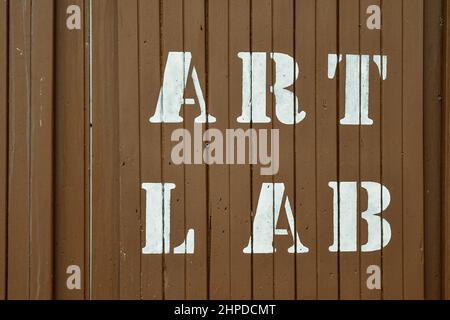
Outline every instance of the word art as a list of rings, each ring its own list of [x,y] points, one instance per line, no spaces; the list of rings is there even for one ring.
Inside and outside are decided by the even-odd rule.
[[[300,124],[307,116],[306,112],[301,110],[298,97],[289,89],[299,77],[300,71],[298,64],[290,55],[282,53],[250,52],[241,52],[237,55],[242,61],[242,114],[237,118],[237,122],[245,124],[269,123],[273,120],[267,116],[267,61],[269,56],[275,63],[274,82],[269,91],[275,96],[275,113],[277,118],[282,124],[289,125]],[[150,123],[180,123],[184,121],[181,112],[183,105],[196,105],[195,98],[185,98],[185,92],[189,75],[193,82],[200,112],[194,123],[215,123],[217,119],[206,112],[206,104],[196,68],[192,65],[192,52],[169,52],[163,78],[163,82],[154,115],[150,119]],[[337,71],[338,64],[345,60],[346,64],[345,77],[345,117],[339,122],[343,125],[372,125],[374,121],[369,118],[369,92],[370,66],[372,62],[377,66],[379,74],[382,80],[387,80],[387,72],[388,56],[382,55],[328,54],[328,76],[330,80],[335,78]]]

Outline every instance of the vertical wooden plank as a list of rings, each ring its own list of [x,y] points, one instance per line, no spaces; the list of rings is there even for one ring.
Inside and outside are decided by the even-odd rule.
[[[230,256],[230,237],[235,235],[230,233],[230,167],[222,165],[210,165],[209,170],[209,211],[211,222],[210,293],[210,299],[231,299]],[[229,105],[228,72],[229,68],[228,33],[228,1],[218,0],[213,0],[209,2],[208,23],[208,59],[208,110],[217,120],[215,124],[210,124],[209,128],[217,129],[224,133],[229,126],[230,117],[229,112]],[[235,248],[242,253],[242,249]],[[223,149],[217,151],[223,153]],[[210,136],[211,140],[216,139]]]
[[[162,9],[159,0],[152,0],[150,1],[139,1],[139,58],[140,78],[139,82],[140,94],[140,136],[145,138],[140,138],[141,172],[141,183],[157,183],[163,181],[162,172],[162,126],[159,124],[150,124],[149,120],[153,113],[158,100],[159,92],[162,82],[162,58],[160,55],[160,33],[161,35],[160,23],[162,23],[160,13]],[[156,299],[161,300],[164,296],[164,291],[163,266],[164,256],[160,255],[142,255],[141,260],[141,275],[142,298],[152,300]],[[145,222],[146,200],[144,189],[141,192],[141,219]],[[145,224],[143,224],[142,229],[143,234],[140,248],[145,248]]]
[[[186,299],[206,299],[208,294],[207,290],[208,284],[207,274],[208,244],[207,237],[208,225],[208,186],[207,169],[206,164],[198,164],[185,167],[185,225],[184,238],[188,229],[195,229],[195,253],[186,255],[185,272],[186,280]],[[207,55],[206,42],[208,34],[206,34],[206,22],[208,9],[205,0],[191,0],[184,3],[183,12],[184,51],[192,53],[191,68],[195,67],[206,104],[206,109],[209,113],[209,87],[207,83],[208,67],[213,62]],[[200,105],[190,73],[188,73],[189,82],[185,93],[186,97],[195,97],[195,105],[185,107],[184,112],[185,129],[190,132],[195,140],[195,130],[200,128],[203,133],[209,125],[195,123],[195,119],[199,114]],[[227,198],[225,192],[221,202],[226,204]],[[210,199],[209,206],[214,206],[214,199]],[[198,151],[198,147],[194,142],[194,148]],[[211,182],[216,183],[218,179]]]
[[[443,116],[442,101],[443,91],[442,84],[443,78],[442,74],[443,68],[442,58],[443,48],[443,30],[442,25],[444,1],[440,0],[424,1],[424,48],[424,91],[424,164],[424,180],[425,193],[424,195],[425,207],[425,298],[434,300],[442,297],[441,253],[442,201],[441,181],[442,173],[442,124]]]
[[[74,1],[64,0],[55,2],[56,24],[55,37],[56,53],[55,60],[55,180],[55,233],[54,237],[55,245],[55,299],[85,299],[85,283],[86,275],[84,250],[85,246],[85,197],[84,192],[85,182],[85,72],[84,31],[87,25],[83,16],[82,19],[82,30],[69,30],[66,25],[67,9],[70,5],[78,5],[83,13],[84,5],[82,0]],[[81,268],[82,286],[81,290],[68,290],[66,282],[69,275],[66,273],[69,266],[77,266]]]
[[[31,75],[31,174],[30,178],[31,206],[30,264],[30,299],[51,299],[53,295],[53,158],[53,118],[54,114],[53,101],[53,65],[54,5],[53,0],[34,0],[32,4]]]
[[[163,124],[162,147],[162,161],[163,183],[172,183],[176,185],[176,189],[172,190],[171,199],[171,254],[164,256],[164,298],[170,300],[186,298],[186,288],[185,284],[186,278],[186,255],[173,255],[173,248],[184,242],[187,232],[185,216],[185,207],[192,205],[185,201],[185,165],[175,165],[172,161],[171,157],[172,145],[171,136],[173,131],[177,129],[183,129],[187,119],[185,112],[183,107],[181,115],[185,123],[169,124]],[[183,25],[184,13],[183,6],[188,4],[183,1],[173,0],[167,0],[162,2],[162,52],[163,70],[166,65],[169,52],[184,52],[184,40]],[[162,107],[164,110],[164,96],[162,96]]]
[[[403,39],[403,22],[402,0],[382,0],[382,29],[381,33],[382,41],[382,54],[388,56],[388,75],[386,80],[381,83],[381,133],[382,175],[381,179],[384,185],[390,190],[391,202],[388,208],[383,212],[383,216],[390,224],[392,232],[391,243],[382,251],[382,295],[384,300],[403,299],[403,254],[399,254],[403,249],[403,190],[402,139],[403,135],[402,130],[403,80],[402,76],[403,64],[403,47],[399,39]]]
[[[403,161],[403,181],[404,187],[403,191],[404,259],[404,299],[424,299],[424,258],[423,254],[424,246],[423,212],[424,208],[423,197],[423,0],[403,1],[403,25],[404,29],[403,42]]]
[[[449,39],[450,31],[450,25],[449,21],[450,15],[450,2],[447,0],[444,8],[445,16],[445,28],[444,39],[446,39],[444,43],[445,47],[445,75],[444,88],[445,92],[444,135],[444,144],[443,142],[444,152],[443,158],[444,164],[444,179],[443,184],[444,188],[443,215],[443,223],[442,230],[444,243],[442,251],[443,251],[443,278],[442,287],[445,300],[446,299],[450,299],[450,221],[450,152],[450,72],[450,43]]]
[[[376,182],[382,184],[381,169],[382,163],[381,156],[381,74],[373,59],[374,55],[381,55],[381,31],[376,29],[370,30],[367,25],[367,20],[370,15],[366,13],[369,6],[375,5],[381,8],[381,1],[360,0],[360,54],[369,56],[369,118],[373,121],[373,125],[361,125],[360,130],[360,182]],[[376,266],[381,269],[382,250],[372,252],[361,252],[360,265],[360,276],[361,298],[364,300],[373,299],[377,300],[381,299],[381,290],[377,289],[369,289],[367,285],[368,276],[367,271],[370,266]],[[366,244],[368,240],[368,225],[364,220],[360,220],[359,243],[360,248]],[[367,209],[368,199],[367,192],[360,187],[359,192],[360,202],[358,217]],[[380,201],[379,208],[383,207]]]
[[[93,114],[92,133],[92,227],[92,278],[91,299],[119,299],[119,187],[118,176],[119,172],[118,131],[118,89],[117,78],[118,74],[117,45],[117,1],[98,0],[92,2],[92,34],[93,38],[92,57],[92,110]]]
[[[29,213],[30,207],[30,192],[29,188],[30,168],[30,121],[31,85],[30,80],[31,64],[30,41],[31,19],[31,2],[26,0],[10,2],[9,12],[10,16],[9,71],[9,97],[10,101],[9,124],[9,160],[8,187],[9,191],[8,200],[8,228],[9,232],[8,237],[8,299],[28,299],[30,291],[29,283],[30,277],[29,270],[30,260],[30,217]]]
[[[294,250],[298,249],[296,244],[293,240],[297,235],[290,230],[284,205],[288,198],[292,209],[294,217],[294,221],[296,221],[296,213],[293,206],[296,202],[295,177],[295,171],[294,164],[295,160],[294,133],[295,125],[288,125],[281,123],[279,119],[274,115],[272,119],[274,130],[279,130],[279,154],[275,156],[279,157],[279,171],[275,173],[274,180],[275,183],[283,183],[285,186],[285,196],[281,200],[282,205],[280,213],[280,217],[274,225],[275,229],[284,229],[288,231],[288,236],[274,236],[274,246],[276,249],[274,256],[274,299],[291,300],[296,299],[296,273],[295,258],[296,254],[288,253],[288,249],[294,245]],[[272,2],[273,36],[273,52],[287,54],[292,57],[295,57],[294,31],[295,31],[294,18],[294,4],[293,0],[276,0]],[[290,69],[291,74],[286,76],[296,78],[294,62]],[[292,114],[295,118],[295,121],[300,121],[297,117],[296,110],[291,110]],[[275,61],[268,60],[273,64],[272,70],[275,70]],[[273,104],[275,109],[276,98],[272,98],[274,102]],[[273,76],[273,83],[278,80]],[[260,147],[263,141],[259,141]],[[292,85],[291,90],[296,88]],[[264,178],[269,179],[270,175]],[[272,143],[278,143],[273,140]]]
[[[8,82],[8,8],[9,4],[7,0],[0,1],[0,91],[0,300],[6,299],[7,281],[7,222],[8,206],[7,202],[8,190],[7,182],[8,170]]]
[[[120,278],[119,282],[120,292],[120,299],[140,299],[141,295],[141,210],[140,171],[140,133],[139,120],[140,116],[139,85],[139,69],[138,26],[138,0],[118,0],[118,85],[119,107],[119,141],[120,163],[120,204],[119,208],[120,244]]]
[[[300,75],[295,87],[295,91],[302,109],[306,112],[306,119],[295,128],[295,150],[296,160],[295,177],[296,201],[295,210],[297,217],[296,225],[304,245],[309,248],[309,252],[297,256],[297,298],[304,300],[317,299],[317,253],[316,194],[317,189],[316,180],[316,128],[317,124],[316,113],[316,38],[316,0],[296,0],[295,5],[296,13],[295,28],[295,56],[300,68]]]
[[[338,83],[336,77],[331,81],[328,77],[328,54],[338,53],[337,32],[338,25],[337,16],[338,5],[337,1],[317,0],[316,5],[316,58],[317,64],[316,77],[316,155],[317,177],[316,181],[317,187],[316,193],[317,201],[317,271],[318,299],[338,299],[339,293],[338,254],[329,252],[329,248],[333,242],[333,234],[329,231],[333,229],[333,200],[333,190],[327,185],[332,181],[338,181],[338,147],[337,143],[338,127],[338,104]]]
[[[360,134],[360,126],[356,125],[346,125],[341,123],[341,120],[345,118],[345,106],[350,98],[361,97],[360,91],[361,85],[349,94],[353,97],[347,95],[347,83],[349,75],[347,71],[351,59],[345,58],[347,54],[357,55],[360,53],[359,16],[359,0],[340,0],[338,12],[339,20],[339,43],[339,54],[342,54],[344,60],[339,65],[339,70],[336,71],[339,86],[338,101],[339,103],[337,125],[339,126],[338,141],[338,162],[339,166],[338,171],[338,182],[360,181],[360,148],[359,144]],[[360,298],[360,257],[358,245],[356,249],[358,252],[341,252],[341,244],[339,238],[339,282],[340,294],[339,298],[346,300],[350,299],[354,300]],[[341,222],[341,215],[346,214],[342,212],[339,204],[339,226]],[[360,211],[360,206],[357,205],[355,210]],[[361,99],[356,98],[359,103],[361,107]],[[341,196],[341,191],[339,188],[339,196]],[[361,225],[358,218],[358,226]],[[361,230],[357,230],[358,235]]]
[[[231,252],[230,273],[231,282],[230,287],[231,299],[236,300],[243,299],[248,300],[252,298],[253,277],[252,270],[252,254],[243,254],[243,249],[248,245],[252,229],[252,173],[250,164],[231,166],[229,170],[230,204],[230,248]],[[242,82],[244,72],[250,75],[250,70],[243,70],[242,60],[238,58],[239,52],[249,52],[251,45],[251,0],[229,0],[229,55],[228,59],[229,71],[229,128],[246,130],[250,129],[250,124],[241,124],[236,121],[242,112],[243,95]]]
[[[251,53],[264,52],[273,52],[273,41],[272,37],[273,33],[272,24],[273,24],[272,17],[272,0],[252,1],[251,6]],[[259,254],[253,253],[253,298],[257,300],[269,300],[274,299],[274,254]],[[273,183],[273,176],[260,176],[260,166],[253,165],[252,168],[252,207],[253,219],[256,212],[261,189],[264,183]],[[266,92],[267,117],[274,121],[273,104],[273,97],[268,89]],[[252,127],[258,131],[264,129],[270,131],[273,127],[273,122],[265,124],[252,123]],[[273,70],[272,63],[267,63],[267,83],[272,83],[273,77]]]
[[[92,227],[92,163],[91,159],[92,153],[92,89],[91,85],[92,81],[92,10],[91,1],[83,0],[85,9],[83,14],[85,23],[84,22],[85,53],[84,55],[85,59],[84,68],[85,72],[84,81],[85,94],[84,119],[84,138],[85,144],[84,161],[85,165],[84,174],[84,199],[85,221],[84,225],[85,229],[84,242],[84,289],[85,299],[91,299],[91,285],[92,279],[91,275],[92,257],[92,239],[91,235]]]

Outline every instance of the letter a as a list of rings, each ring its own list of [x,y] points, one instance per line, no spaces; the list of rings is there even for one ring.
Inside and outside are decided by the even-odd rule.
[[[69,16],[66,21],[66,25],[69,31],[70,30],[80,30],[81,28],[81,10],[79,6],[77,5],[71,5],[67,8],[66,13],[71,16]]]
[[[186,88],[192,57],[191,52],[170,52],[167,61],[164,73],[163,84],[159,96],[156,109],[154,116],[150,118],[150,123],[182,123],[183,119],[180,115],[181,109],[184,104],[192,105],[196,104],[194,99],[184,99],[184,93]],[[195,119],[195,123],[213,123],[217,120],[212,116],[206,114],[206,105],[198,77],[198,75],[195,67],[193,67],[191,77],[194,83],[194,86],[201,112],[199,116]]]
[[[81,270],[79,266],[75,265],[70,265],[69,267],[68,265],[66,272],[69,276],[66,281],[66,285],[69,290],[80,290],[81,288]]]
[[[369,290],[376,290],[374,289],[380,290],[381,288],[381,278],[382,278],[381,274],[381,270],[380,266],[372,265],[367,268],[367,272],[366,272],[369,276],[366,282],[366,285]]]
[[[248,245],[243,251],[244,253],[267,254],[273,253],[277,250],[273,246],[274,235],[279,235],[288,236],[288,230],[284,229],[277,229],[276,225],[279,218],[283,199],[285,192],[285,185],[282,183],[271,184],[273,183],[264,183],[261,190],[256,213],[253,225],[253,242],[251,236]],[[292,211],[288,197],[286,195],[286,200],[284,206],[290,230],[294,244],[288,250],[289,253],[306,253],[310,250],[302,244],[296,231],[294,219]]]
[[[367,20],[367,26],[369,30],[380,30],[381,28],[381,8],[377,5],[370,5],[367,9],[367,14],[371,14],[370,15]]]

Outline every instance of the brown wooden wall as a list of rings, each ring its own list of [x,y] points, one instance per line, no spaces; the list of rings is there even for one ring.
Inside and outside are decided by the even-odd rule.
[[[437,299],[450,297],[448,253],[448,111],[448,58],[447,14],[449,2],[441,0],[7,0],[0,0],[0,299]],[[261,176],[260,165],[175,165],[171,159],[173,130],[184,128],[194,133],[194,120],[199,114],[198,104],[182,107],[183,124],[155,124],[148,121],[155,112],[169,51],[191,52],[208,110],[218,122],[203,124],[203,129],[280,129],[280,170],[275,176]],[[388,246],[377,252],[330,253],[329,248],[333,241],[333,191],[328,184],[333,181],[376,181],[388,187],[392,201],[382,215],[392,226],[392,240]],[[292,87],[308,117],[297,125],[286,125],[277,120],[275,97],[267,90],[267,115],[274,121],[266,124],[241,124],[235,120],[242,114],[242,62],[238,57],[239,52],[283,52],[295,58],[300,68],[300,77]],[[291,237],[274,237],[275,254],[243,254],[243,249],[249,242],[262,183],[284,183],[302,243],[310,249],[306,254],[288,254]],[[388,77],[382,82],[373,63],[370,70],[370,118],[374,120],[373,126],[340,126],[345,110],[345,64],[340,64],[334,79],[328,79],[328,54],[332,53],[388,56]],[[195,228],[195,255],[144,255],[146,196],[141,184],[163,182],[176,184],[171,200],[171,245],[180,245],[188,229]],[[372,264],[382,267],[382,290],[368,290],[366,269]],[[383,20],[381,31],[366,28],[368,5],[381,7]],[[68,266],[80,266],[82,281],[80,290],[67,289]],[[81,8],[81,29],[69,30],[66,26],[70,4]],[[358,218],[359,246],[367,240],[367,224]],[[358,194],[358,213],[367,209],[367,195],[361,190]],[[269,84],[275,80],[275,67],[268,63],[267,74]],[[193,82],[188,82],[185,97],[196,97]],[[288,221],[282,213],[278,227],[287,229]]]

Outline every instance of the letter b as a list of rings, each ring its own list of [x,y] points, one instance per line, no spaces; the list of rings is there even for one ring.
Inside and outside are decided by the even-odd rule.
[[[333,245],[329,247],[330,252],[357,252],[358,243],[357,234],[357,220],[358,186],[357,182],[332,182],[328,185],[334,190],[333,213],[334,239]],[[361,218],[367,222],[368,228],[368,238],[367,243],[361,246],[362,252],[372,252],[380,250],[388,245],[391,240],[391,228],[389,222],[378,215],[388,208],[391,200],[389,190],[384,186],[375,182],[362,182],[361,187],[367,191],[368,199],[367,210],[361,214]]]

